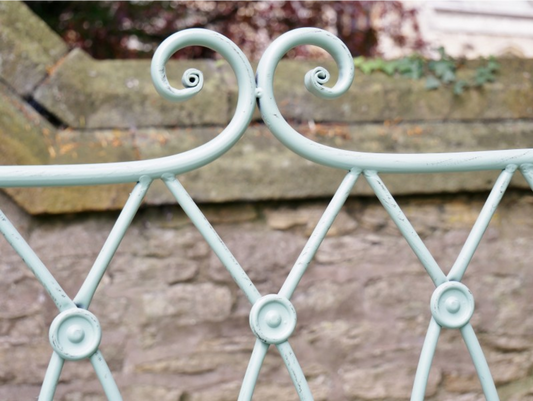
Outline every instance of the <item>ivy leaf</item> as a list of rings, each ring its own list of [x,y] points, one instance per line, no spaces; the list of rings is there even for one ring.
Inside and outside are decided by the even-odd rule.
[[[437,50],[439,53],[441,60],[443,60],[447,58],[448,57],[444,47],[442,46],[440,46]]]
[[[436,89],[440,87],[441,83],[435,76],[431,75],[429,75],[426,79],[425,88],[428,90],[432,90]]]
[[[491,56],[487,64],[487,68],[493,73],[497,72],[500,68],[500,65],[493,56]]]
[[[455,65],[452,61],[448,60],[439,60],[437,61],[432,61],[428,64],[428,68],[435,73],[436,76],[440,78],[445,82],[451,82],[455,80]]]
[[[365,57],[361,56],[359,56],[354,58],[354,64],[356,68],[360,68],[361,65],[366,61]]]
[[[464,80],[459,80],[454,84],[453,91],[454,95],[459,95],[463,93],[465,88],[469,87],[468,86],[468,82]]]
[[[402,76],[406,76],[412,79],[419,80],[423,75],[423,71],[424,69],[423,60],[415,55],[414,57],[408,57],[400,59],[396,63],[396,69]]]
[[[366,75],[368,75],[375,71],[377,71],[382,70],[385,63],[385,61],[381,59],[372,59],[370,60],[366,60],[362,63],[359,66],[360,70]]]
[[[487,67],[480,67],[476,69],[475,82],[476,86],[481,86],[486,83],[489,82],[494,82],[496,77],[495,76],[493,72]]]
[[[389,76],[392,76],[395,72],[397,67],[396,64],[398,64],[394,61],[387,61],[389,62],[385,62],[381,69],[383,72]]]
[[[447,83],[455,82],[456,78],[455,73],[453,70],[449,69],[445,70],[444,70],[441,77],[442,82]]]

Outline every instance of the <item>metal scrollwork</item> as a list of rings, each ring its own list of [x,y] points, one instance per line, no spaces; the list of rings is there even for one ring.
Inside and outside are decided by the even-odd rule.
[[[206,165],[219,157],[232,147],[244,133],[250,122],[256,103],[255,81],[254,74],[249,62],[240,49],[230,40],[218,33],[204,29],[191,29],[178,32],[166,39],[159,47],[154,56],[151,69],[153,81],[157,91],[165,98],[172,101],[184,101],[198,93],[203,88],[203,75],[199,70],[193,69],[186,70],[181,81],[185,88],[180,90],[171,87],[166,76],[165,66],[173,53],[185,47],[197,45],[208,47],[222,55],[228,62],[234,71],[237,78],[238,88],[238,101],[235,113],[227,127],[218,135],[208,142],[198,147],[179,154],[148,160],[108,163],[62,165],[38,166],[0,166],[0,187],[58,186],[77,185],[92,185],[137,182],[141,176],[158,179],[167,174],[178,175]]]
[[[24,261],[55,303],[59,311],[50,328],[49,337],[53,351],[39,396],[39,401],[52,401],[65,360],[90,360],[107,397],[111,401],[123,400],[107,364],[99,349],[102,333],[97,317],[88,311],[97,288],[153,180],[161,179],[197,228],[252,305],[250,313],[250,327],[256,339],[240,392],[238,401],[251,401],[263,361],[271,345],[276,347],[283,359],[301,401],[312,401],[313,395],[289,341],[297,322],[297,313],[290,300],[312,259],[359,177],[363,175],[418,258],[436,287],[430,305],[432,315],[415,377],[411,401],[422,401],[441,329],[456,329],[460,331],[478,373],[487,401],[498,401],[498,395],[486,361],[470,321],[474,311],[474,297],[461,281],[479,243],[514,173],[519,169],[533,189],[533,149],[478,152],[427,154],[382,154],[347,151],[326,146],[307,139],[292,128],[282,116],[274,98],[273,77],[279,61],[293,47],[306,44],[322,47],[333,57],[339,70],[339,77],[333,87],[324,86],[330,79],[329,71],[321,67],[314,68],[305,75],[304,84],[312,94],[325,99],[337,98],[348,90],[354,78],[354,63],[348,48],[334,35],[319,29],[301,28],[282,35],[269,46],[259,63],[255,81],[252,69],[247,59],[234,43],[218,33],[202,29],[190,29],[173,34],[161,44],[154,55],[151,71],[156,90],[165,98],[172,101],[185,101],[201,91],[204,81],[202,72],[190,68],[182,76],[183,89],[173,88],[167,78],[165,66],[173,54],[184,47],[197,45],[208,47],[220,53],[230,64],[236,74],[239,90],[236,111],[228,126],[216,137],[202,146],[177,155],[151,160],[117,163],[51,166],[0,166],[0,187],[88,185],[130,182],[136,183],[115,224],[76,296],[70,299],[47,268],[4,214],[0,210],[0,231]],[[178,180],[176,175],[198,168],[214,160],[231,148],[248,128],[257,98],[264,121],[278,139],[295,152],[312,161],[348,171],[294,264],[278,293],[262,295]],[[477,170],[502,170],[461,251],[447,275],[442,270],[377,173],[476,171]]]
[[[315,95],[327,99],[338,97],[347,91],[353,81],[354,73],[354,64],[352,56],[342,41],[335,36],[323,30],[311,28],[300,28],[282,35],[271,44],[262,57],[257,69],[257,84],[261,94],[258,101],[263,120],[275,136],[285,145],[299,155],[317,163],[344,170],[371,171],[392,173],[435,172],[450,172],[488,170],[504,170],[509,164],[522,165],[522,172],[533,158],[533,150],[529,149],[474,152],[411,154],[392,154],[372,153],[343,150],[320,144],[304,137],[291,127],[283,117],[276,103],[273,87],[273,81],[276,68],[282,57],[293,47],[306,44],[319,46],[327,51],[334,59],[339,69],[339,77],[334,87],[330,88],[323,85],[329,81],[329,72],[320,66],[306,73],[304,81],[306,88]]]

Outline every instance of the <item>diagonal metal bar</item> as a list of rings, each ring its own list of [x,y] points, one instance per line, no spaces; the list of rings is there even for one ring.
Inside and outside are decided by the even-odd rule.
[[[482,209],[469,235],[447,277],[451,281],[460,281],[462,278],[494,214],[508,186],[517,167],[511,164],[501,173],[494,185],[485,204]]]
[[[109,401],[122,401],[122,397],[114,379],[110,370],[103,356],[99,349],[91,356],[90,360],[98,378],[100,382]]]
[[[361,172],[352,169],[345,177],[316,226],[281,288],[278,294],[290,300],[296,288],[317,250],[349,195]]]
[[[238,399],[238,401],[251,401],[262,365],[267,352],[269,348],[269,344],[263,342],[256,338],[256,340],[250,360],[243,380]]]
[[[300,401],[313,401],[313,397],[306,379],[304,374],[291,346],[288,341],[284,342],[276,345],[276,346],[282,357],[298,394]]]
[[[77,294],[74,299],[74,303],[79,307],[84,309],[88,309],[97,288],[109,264],[133,219],[140,206],[151,183],[150,177],[141,177],[131,193],[111,231],[99,254]]]
[[[253,304],[261,297],[261,295],[244,270],[227,247],[179,181],[171,174],[163,175],[163,180],[182,208],[202,235],[226,268],[234,280],[245,294],[249,301]]]
[[[429,325],[422,349],[416,373],[412,391],[410,401],[423,401],[424,399],[426,389],[433,358],[436,350],[438,339],[440,335],[441,328],[437,323],[434,318],[432,318]]]
[[[388,213],[397,226],[404,237],[421,262],[436,286],[448,281],[438,264],[421,239],[383,182],[375,171],[365,171],[364,174],[369,184]]]
[[[533,164],[524,164],[520,166],[520,170],[522,174],[528,183],[531,189],[533,190]]]
[[[48,293],[60,311],[64,311],[76,307],[75,305],[49,271],[33,250],[3,213],[0,210],[0,231],[6,239],[23,260]]]
[[[64,365],[64,360],[54,351],[52,354],[51,359],[48,365],[44,380],[42,384],[39,396],[37,401],[53,401],[54,396],[61,372]]]
[[[461,328],[462,335],[475,367],[486,399],[486,401],[499,401],[499,397],[487,362],[476,335],[470,323]]]

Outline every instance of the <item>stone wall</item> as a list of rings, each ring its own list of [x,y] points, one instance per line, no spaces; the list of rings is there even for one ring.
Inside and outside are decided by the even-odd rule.
[[[163,186],[154,185],[99,287],[91,308],[103,326],[102,351],[126,400],[219,401],[235,400],[255,340],[248,323],[249,304],[202,238]],[[172,154],[197,146],[217,134],[231,117],[236,95],[235,79],[225,63],[209,61],[170,63],[169,73],[194,66],[206,72],[206,86],[198,98],[177,106],[160,99],[150,85],[148,61],[96,61],[78,50],[70,50],[20,3],[0,1],[0,157],[3,164],[50,164],[136,160]],[[291,342],[317,400],[409,400],[415,369],[430,317],[429,302],[434,285],[369,188],[361,181],[341,212],[293,297],[299,322]],[[358,76],[349,94],[334,102],[319,102],[306,93],[301,81],[312,63],[281,62],[276,94],[285,116],[314,140],[345,148],[379,152],[428,152],[533,147],[532,64],[529,60],[503,60],[498,82],[458,97],[445,90],[426,92],[420,82],[374,75]],[[263,295],[277,292],[344,174],[304,161],[281,146],[257,120],[237,145],[213,164],[180,178]],[[533,201],[526,183],[517,176],[497,212],[463,280],[473,292],[477,306],[472,320],[503,400],[533,400],[533,273],[530,267]],[[0,205],[71,297],[75,295],[101,248],[132,185],[71,188],[11,189],[0,195]],[[0,245],[0,401],[36,399],[51,353],[47,329],[58,312],[49,297],[3,238]],[[498,174],[490,173],[384,176],[384,180],[445,272],[450,270]],[[443,330],[426,392],[428,401],[484,400],[476,374],[459,331]],[[63,401],[106,400],[89,361],[65,364],[55,399]],[[280,355],[273,347],[264,362],[254,400],[298,400]]]

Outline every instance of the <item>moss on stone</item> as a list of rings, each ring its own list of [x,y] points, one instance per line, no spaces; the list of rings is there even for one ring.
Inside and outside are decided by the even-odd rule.
[[[63,40],[48,27],[42,20],[32,13],[24,3],[16,1],[0,2],[0,44],[0,78],[20,94],[24,96],[30,94],[37,84],[47,75],[47,71],[55,65],[61,57],[67,53],[67,47]]]

